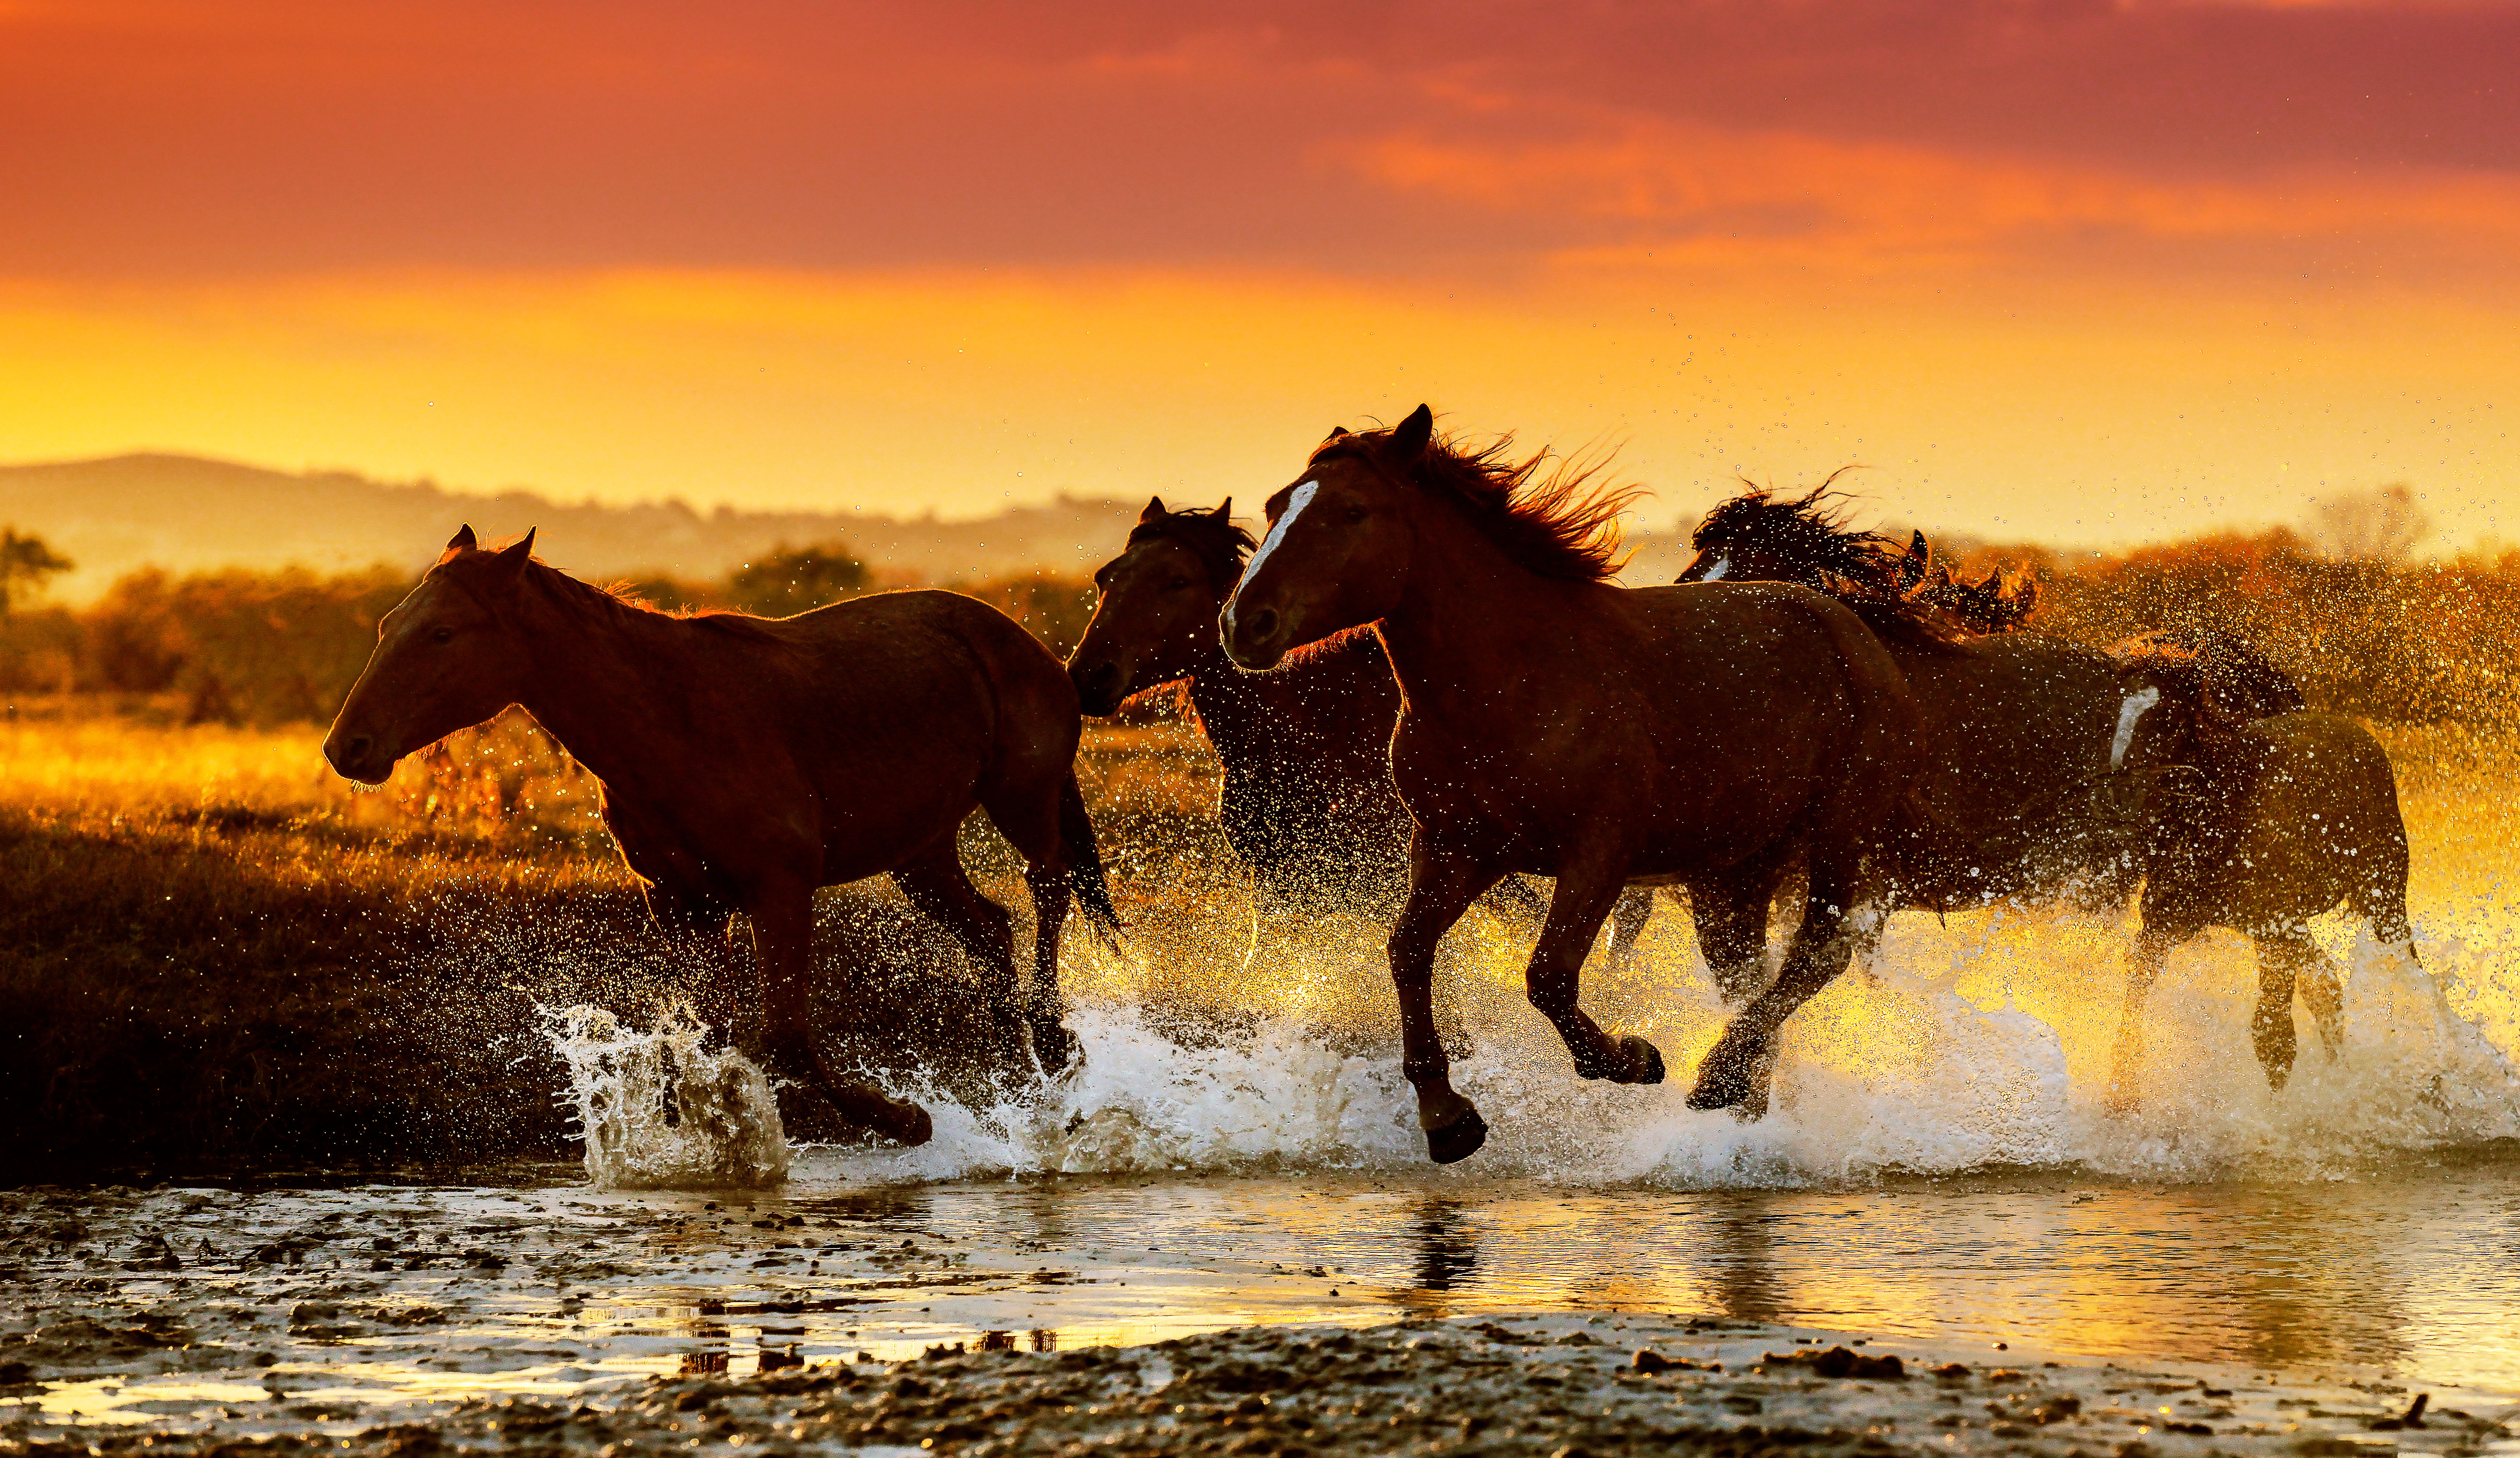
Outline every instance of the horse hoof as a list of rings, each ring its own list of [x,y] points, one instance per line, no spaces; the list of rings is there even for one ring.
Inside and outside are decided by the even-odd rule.
[[[1424,1130],[1430,1158],[1434,1163],[1448,1165],[1466,1159],[1482,1147],[1487,1135],[1487,1126],[1474,1107],[1465,1106],[1463,1111],[1451,1125]]]
[[[1743,1103],[1748,1097],[1750,1092],[1746,1076],[1737,1069],[1707,1068],[1701,1072],[1700,1079],[1687,1099],[1687,1106],[1694,1110],[1709,1111],[1732,1108]]]
[[[1621,1082],[1638,1084],[1659,1084],[1665,1081],[1666,1071],[1663,1059],[1655,1045],[1641,1038],[1631,1036],[1618,1038],[1619,1045],[1627,1059],[1631,1075]]]
[[[903,1146],[914,1147],[925,1144],[933,1137],[932,1118],[926,1109],[917,1104],[902,1104],[878,1121],[875,1127],[878,1132]]]

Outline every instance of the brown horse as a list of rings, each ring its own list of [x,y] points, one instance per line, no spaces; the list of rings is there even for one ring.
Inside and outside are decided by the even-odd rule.
[[[1527,994],[1563,1037],[1580,1077],[1647,1083],[1663,1077],[1661,1054],[1643,1038],[1608,1037],[1578,1007],[1579,972],[1600,923],[1632,876],[1677,875],[1689,887],[1702,940],[1765,943],[1765,902],[1745,894],[1797,856],[1811,866],[1808,905],[1778,979],[1735,1019],[1702,1065],[1691,1106],[1732,1107],[1749,1100],[1778,1025],[1847,964],[1842,927],[1868,890],[1862,861],[1887,832],[1910,776],[1916,714],[1894,663],[1852,612],[1822,595],[1784,585],[1614,588],[1616,518],[1627,497],[1592,491],[1579,471],[1536,482],[1537,464],[1437,441],[1424,406],[1389,431],[1333,434],[1267,507],[1272,528],[1226,606],[1223,645],[1240,667],[1267,671],[1298,646],[1370,624],[1384,645],[1405,699],[1391,747],[1394,780],[1415,820],[1408,900],[1389,939],[1403,1025],[1404,1060],[1433,1159],[1456,1162],[1481,1146],[1486,1125],[1451,1083],[1430,1004],[1436,943],[1475,898],[1511,870],[1555,876],[1552,905],[1527,971]]]
[[[1409,816],[1390,780],[1387,747],[1401,697],[1379,644],[1369,636],[1344,638],[1269,676],[1241,674],[1217,642],[1216,619],[1254,543],[1231,518],[1231,501],[1211,510],[1168,510],[1159,498],[1149,501],[1122,552],[1095,572],[1100,600],[1068,666],[1084,714],[1106,717],[1133,695],[1180,683],[1224,770],[1219,808],[1226,837],[1266,895],[1304,909],[1391,904],[1405,884]]]
[[[2020,747],[1987,725],[2075,725],[2048,787],[2023,782],[2032,797],[1981,859],[2014,872],[1994,876],[1988,888],[2015,898],[2053,895],[2081,876],[2090,902],[2121,900],[2138,873],[2146,878],[2111,1092],[2112,1106],[2130,1107],[2142,1046],[2142,1005],[2169,950],[2212,925],[2233,926],[2253,938],[2262,971],[2256,1043],[2271,1085],[2282,1087],[2295,1057],[2290,1002],[2297,980],[2332,1056],[2341,1041],[2341,1000],[2332,972],[2300,922],[2346,900],[2371,919],[2381,940],[2406,947],[2406,840],[2386,753],[2351,720],[2307,712],[2299,686],[2251,643],[2225,634],[2169,629],[2119,642],[2103,660],[2090,649],[2015,629],[2036,605],[2035,586],[2017,572],[1997,571],[1974,583],[1934,565],[1921,533],[1901,552],[1887,537],[1848,529],[1827,508],[1827,484],[1798,500],[1756,489],[1713,508],[1692,539],[1700,553],[1682,578],[1798,581],[1836,595],[1886,633],[1929,723],[1923,803],[1941,830],[1967,829],[1969,791],[1952,789],[1954,769]],[[1906,904],[1940,907],[1957,889],[1929,855],[1893,872]],[[2125,791],[2163,782],[2172,766],[2180,788],[2144,795],[2142,845],[2130,845]],[[1942,617],[1965,654],[1898,628]],[[1959,677],[1989,654],[2008,655],[2013,675]]]
[[[1107,716],[1131,697],[1179,683],[1224,770],[1219,811],[1227,838],[1265,895],[1300,910],[1362,907],[1389,910],[1405,891],[1411,819],[1391,780],[1388,750],[1401,697],[1379,641],[1366,633],[1333,638],[1266,674],[1243,674],[1225,656],[1216,632],[1219,615],[1256,542],[1231,519],[1231,499],[1213,509],[1171,509],[1151,498],[1120,553],[1097,570],[1098,605],[1068,666],[1086,715]],[[1613,955],[1634,945],[1651,906],[1640,890],[1623,897],[1613,916]],[[1490,903],[1537,920],[1548,903],[1525,879],[1511,875],[1490,892]]]
[[[1887,860],[1885,908],[1949,908],[1995,900],[2056,897],[2078,881],[2122,898],[2132,880],[2124,824],[2097,793],[2110,773],[2110,746],[2121,702],[2116,664],[2102,651],[2027,631],[1981,635],[1974,627],[2026,614],[2028,585],[2000,573],[1976,585],[1926,568],[1922,539],[1904,555],[1887,538],[1850,529],[1829,509],[1826,484],[1799,499],[1756,489],[1713,508],[1691,541],[1699,552],[1679,580],[1800,582],[1841,599],[1879,634],[1913,693],[1925,726],[1915,789],[1918,817]],[[1715,970],[1732,996],[1745,992],[1753,967]]]
[[[2113,1066],[2111,1102],[2120,1109],[2134,1104],[2144,1044],[2143,1005],[2169,950],[2214,925],[2236,929],[2253,940],[2260,972],[2260,999],[2252,1024],[2253,1042],[2272,1087],[2281,1090],[2295,1061],[2294,993],[2307,1001],[2331,1061],[2343,1043],[2342,995],[2332,964],[2303,923],[2343,904],[2369,922],[2375,938],[2411,962],[2415,956],[2407,910],[2408,846],[2388,756],[2366,728],[2343,716],[2304,709],[2260,716],[2265,701],[2229,693],[2233,672],[2216,667],[2217,643],[2202,635],[2155,634],[2120,645],[2127,716],[2119,746],[2123,767],[2150,781],[2141,932],[2136,944]]]
[[[878,594],[776,621],[724,612],[679,618],[634,605],[532,559],[532,534],[500,552],[480,549],[468,525],[380,629],[380,641],[324,743],[331,766],[354,781],[382,783],[400,756],[519,704],[603,784],[603,814],[661,930],[724,971],[732,914],[750,917],[765,1004],[759,1059],[787,1079],[782,1113],[819,1129],[830,1112],[908,1144],[930,1137],[927,1112],[834,1072],[813,1043],[807,1006],[812,897],[817,888],[888,872],[915,906],[947,926],[982,971],[1012,1044],[1029,1037],[1040,1065],[1056,1072],[1073,1056],[1057,991],[1057,948],[1072,890],[1106,935],[1117,923],[1072,768],[1080,731],[1074,692],[1057,658],[1011,619],[977,600],[938,591]],[[1008,913],[973,888],[956,854],[957,829],[978,807],[1022,854],[1039,925],[1030,994],[1018,994]]]

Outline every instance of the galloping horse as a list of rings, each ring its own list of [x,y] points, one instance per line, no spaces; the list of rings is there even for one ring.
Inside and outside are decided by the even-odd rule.
[[[2026,587],[1998,576],[1972,585],[1922,569],[1922,541],[1904,556],[1882,536],[1849,530],[1827,510],[1827,485],[1796,500],[1757,489],[1713,508],[1691,540],[1699,552],[1679,581],[1790,581],[1829,593],[1875,628],[1912,692],[1924,726],[1915,792],[1921,812],[1911,833],[1894,841],[1886,869],[1884,909],[1953,907],[2000,899],[2056,896],[2079,875],[2121,887],[2128,878],[2122,823],[2094,793],[2111,771],[2110,751],[2122,701],[2116,664],[2107,654],[2064,640],[2026,632],[1975,635],[1968,624],[2012,615]],[[1715,969],[1731,995],[1739,996],[1758,968]],[[1936,584],[1970,590],[1938,597],[1920,589]]]
[[[1809,903],[1777,983],[1748,1004],[1706,1057],[1690,1105],[1731,1108],[1752,1097],[1778,1026],[1847,964],[1843,927],[1868,891],[1862,862],[1888,832],[1911,774],[1918,717],[1894,662],[1849,609],[1822,595],[1786,585],[1725,585],[1626,590],[1610,586],[1622,494],[1593,492],[1580,471],[1536,483],[1539,460],[1508,462],[1503,443],[1475,453],[1436,440],[1424,406],[1387,431],[1333,433],[1267,508],[1272,527],[1224,610],[1223,646],[1238,666],[1265,672],[1296,647],[1372,624],[1404,693],[1391,752],[1395,782],[1415,820],[1408,898],[1388,944],[1410,1078],[1432,1158],[1449,1164],[1480,1148],[1487,1126],[1452,1085],[1430,1005],[1433,954],[1440,938],[1475,898],[1511,870],[1555,876],[1552,905],[1527,971],[1527,994],[1563,1037],[1580,1077],[1647,1083],[1663,1078],[1661,1054],[1643,1038],[1608,1037],[1578,1006],[1579,970],[1600,923],[1632,876],[1675,874],[1688,884],[1710,963],[1733,964],[1765,942],[1767,878],[1796,857],[1810,865]]]
[[[982,972],[1012,1044],[1029,1037],[1040,1065],[1055,1073],[1073,1056],[1073,1038],[1061,1025],[1056,956],[1072,891],[1105,934],[1118,925],[1072,768],[1080,731],[1075,693],[1058,660],[1016,623],[977,600],[943,592],[882,593],[773,621],[726,612],[675,617],[628,602],[534,560],[531,535],[501,551],[481,550],[469,525],[380,627],[380,641],[325,741],[325,757],[346,778],[382,784],[400,756],[519,704],[603,784],[603,814],[661,930],[724,969],[732,914],[749,915],[765,1002],[760,1060],[787,1079],[782,1114],[814,1127],[831,1112],[907,1144],[931,1136],[928,1113],[835,1072],[815,1047],[807,1018],[812,892],[887,871],[915,906],[948,927]],[[956,854],[957,827],[979,807],[1023,856],[1038,921],[1032,988],[1018,994],[1008,913],[973,888]]]
[[[2306,710],[2300,688],[2259,650],[2230,635],[2169,630],[2122,641],[2106,655],[2018,628],[2037,601],[2034,583],[2001,570],[1974,584],[1933,564],[1921,533],[1902,552],[1885,537],[1849,529],[1827,509],[1827,483],[1799,499],[1756,489],[1714,508],[1692,539],[1700,553],[1680,580],[1794,580],[1832,593],[1879,627],[1940,613],[1966,632],[1952,648],[1895,632],[1886,635],[1930,726],[1920,794],[1944,833],[1971,831],[1969,767],[2017,745],[1985,726],[2064,724],[2048,742],[2065,746],[2045,784],[2026,778],[2009,823],[1977,824],[1996,838],[1986,861],[2013,867],[1986,888],[2013,898],[2054,895],[2077,874],[2121,899],[2139,870],[2146,878],[2109,1099],[2128,1108],[2143,1047],[2142,1005],[2169,950],[2213,925],[2233,926],[2255,942],[2262,979],[2254,1040],[2271,1085],[2281,1089],[2295,1058],[2291,1002],[2297,980],[2332,1057],[2341,1041],[2341,993],[2301,920],[2348,901],[2372,921],[2378,938],[2411,950],[2405,912],[2407,843],[2386,753],[2359,724]],[[2129,848],[2122,797],[2080,793],[2104,782],[2159,785],[2174,766],[2182,787],[2145,794],[2148,845]],[[1939,907],[1956,888],[1928,862],[1895,869],[1904,905]],[[1992,656],[2015,671],[1994,679],[1962,676]]]
[[[2217,641],[2204,636],[2161,632],[2119,644],[2126,703],[2140,706],[2126,722],[2119,754],[2125,769],[2143,776],[2168,807],[2148,806],[2147,878],[2113,1067],[2112,1104],[2132,1106],[2144,1045],[2143,1004],[2169,951],[2213,925],[2237,929],[2253,941],[2260,973],[2260,1000],[2252,1021],[2253,1041],[2272,1087],[2282,1089],[2296,1057],[2292,1001],[2298,986],[2332,1062],[2343,1044],[2342,994],[2332,963],[2302,924],[2344,904],[2370,923],[2374,937],[2410,962],[2416,959],[2407,910],[2408,845],[2388,755],[2366,728],[2343,716],[2300,708],[2261,716],[2265,699],[2227,690],[2235,674],[2216,669]]]
[[[1123,552],[1095,572],[1100,600],[1068,666],[1084,714],[1106,717],[1131,697],[1168,684],[1185,683],[1193,713],[1224,767],[1220,811],[1226,837],[1266,894],[1305,909],[1392,903],[1405,883],[1409,816],[1390,780],[1387,746],[1401,697],[1379,644],[1368,635],[1340,640],[1269,676],[1243,675],[1227,660],[1216,635],[1217,616],[1254,543],[1231,518],[1231,500],[1212,510],[1167,510],[1159,497],[1146,507]]]
[[[1068,666],[1086,715],[1106,717],[1135,695],[1179,682],[1224,769],[1219,810],[1228,840],[1265,894],[1301,909],[1394,906],[1406,885],[1410,817],[1391,781],[1389,746],[1402,698],[1379,641],[1368,633],[1335,638],[1262,676],[1240,672],[1226,657],[1215,631],[1222,608],[1256,543],[1231,520],[1231,499],[1212,509],[1169,509],[1153,497],[1118,555],[1095,572],[1099,602]],[[1642,889],[1623,897],[1614,912],[1613,954],[1633,945],[1651,908]],[[1537,920],[1548,903],[1520,877],[1506,877],[1489,897]]]

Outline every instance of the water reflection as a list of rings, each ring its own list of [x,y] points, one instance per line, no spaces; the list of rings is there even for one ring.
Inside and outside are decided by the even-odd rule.
[[[1479,1262],[1479,1234],[1459,1201],[1435,1196],[1420,1204],[1413,1224],[1417,1250],[1416,1286],[1420,1292],[1443,1293],[1469,1285],[1477,1275]]]
[[[1732,1319],[1767,1323],[1782,1320],[1788,1308],[1785,1294],[1774,1264],[1774,1243],[1771,1222],[1777,1217],[1763,1198],[1737,1194],[1714,1196],[1708,1221],[1705,1288],[1715,1312]]]

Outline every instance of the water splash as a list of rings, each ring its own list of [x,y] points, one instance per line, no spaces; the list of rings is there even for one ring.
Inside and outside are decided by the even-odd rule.
[[[667,1008],[648,1030],[636,1030],[604,1009],[583,1005],[544,1011],[547,1038],[566,1064],[584,1143],[587,1173],[597,1187],[629,1189],[751,1188],[778,1184],[788,1176],[788,1157],[775,1095],[764,1072],[734,1049],[711,1051],[703,1046],[709,1028],[682,1007]]]

